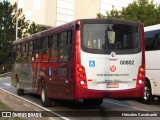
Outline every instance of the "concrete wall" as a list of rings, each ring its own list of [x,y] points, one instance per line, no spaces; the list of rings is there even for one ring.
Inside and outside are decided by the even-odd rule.
[[[44,16],[45,18],[45,22],[43,22],[47,24],[45,25],[52,26],[56,26],[56,21],[57,17],[56,12],[57,8],[56,10],[57,1],[55,0],[50,0],[47,2],[45,2],[45,16]]]
[[[75,13],[74,17],[75,19],[88,18],[96,18],[97,13],[101,12],[100,11],[100,1],[102,0],[75,0]]]
[[[124,7],[126,6],[130,3],[131,3],[135,0],[18,0],[22,5],[20,5],[23,9],[23,11],[26,16],[26,18],[30,20],[30,21],[34,21],[35,23],[49,26],[54,26],[66,23],[75,19],[96,18],[97,14],[99,13],[106,14],[106,11],[110,11],[113,8],[120,10],[124,5]],[[155,4],[160,2],[159,0],[153,0]],[[12,3],[17,2],[17,0],[9,0]]]

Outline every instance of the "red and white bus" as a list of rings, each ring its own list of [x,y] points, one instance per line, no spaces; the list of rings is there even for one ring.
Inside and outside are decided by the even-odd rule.
[[[145,27],[144,29],[145,47],[146,68],[146,81],[145,88],[144,97],[141,101],[147,104],[152,104],[156,98],[160,98],[160,66],[159,62],[160,52],[160,24],[156,24],[158,25],[153,25]]]
[[[145,73],[145,65],[144,42],[144,28],[142,23],[133,21],[110,19],[80,19],[61,26],[57,27],[17,40],[13,42],[13,50],[15,54],[15,63],[13,68],[11,81],[12,85],[16,87],[18,95],[22,95],[26,90],[31,90],[32,92],[41,96],[41,101],[43,106],[51,106],[53,101],[56,99],[63,99],[67,100],[82,99],[85,104],[90,104],[99,105],[103,102],[103,98],[142,98],[144,95]]]

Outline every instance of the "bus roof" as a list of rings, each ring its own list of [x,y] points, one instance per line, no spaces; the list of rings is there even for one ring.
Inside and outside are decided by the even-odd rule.
[[[144,31],[147,32],[148,31],[159,30],[160,28],[160,24],[155,24],[157,25],[153,25],[144,27]]]

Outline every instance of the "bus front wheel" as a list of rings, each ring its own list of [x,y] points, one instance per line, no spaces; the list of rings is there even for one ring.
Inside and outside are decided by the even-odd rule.
[[[24,95],[24,90],[20,89],[20,86],[18,81],[16,85],[17,95],[22,96],[20,95]]]
[[[83,99],[83,101],[85,105],[89,105],[90,107],[90,105],[97,106],[101,105],[103,103],[103,99]]]
[[[47,97],[46,87],[44,86],[42,87],[41,88],[41,95],[40,93],[41,98],[41,102],[42,106],[47,107],[51,107],[52,105],[52,100]]]

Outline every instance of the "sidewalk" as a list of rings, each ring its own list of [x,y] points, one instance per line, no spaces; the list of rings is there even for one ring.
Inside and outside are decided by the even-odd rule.
[[[29,103],[27,103],[27,102],[17,98],[14,96],[10,95],[4,91],[2,90],[0,90],[0,101],[11,108],[15,111],[19,111],[22,112],[26,111],[30,111],[34,112],[33,111],[37,112],[40,111],[45,111]],[[54,117],[49,117],[35,118],[30,117],[26,118],[21,118],[24,120],[60,120],[61,118],[56,117],[52,118]],[[11,120],[12,120],[12,118],[8,119]],[[48,113],[49,116],[50,114]],[[46,115],[47,117],[47,114],[45,114]]]

